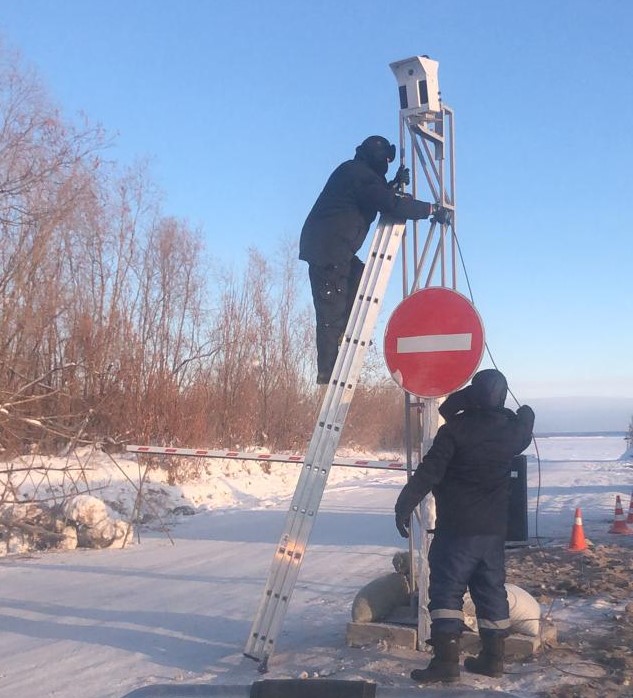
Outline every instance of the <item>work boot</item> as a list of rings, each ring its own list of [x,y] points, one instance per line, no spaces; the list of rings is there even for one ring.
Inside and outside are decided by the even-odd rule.
[[[480,638],[482,643],[482,648],[477,657],[467,657],[464,662],[464,667],[467,671],[495,678],[499,678],[503,675],[504,667],[504,655],[505,639],[502,635],[496,634],[480,634]]]
[[[317,385],[328,385],[331,379],[331,371],[329,372],[319,372],[317,375],[317,379],[316,381]]]
[[[427,667],[422,670],[418,669],[411,671],[410,678],[419,683],[428,683],[439,682],[450,683],[457,682],[460,677],[459,657],[460,651],[460,635],[456,634],[440,633],[431,637],[431,643],[433,647],[433,655]]]

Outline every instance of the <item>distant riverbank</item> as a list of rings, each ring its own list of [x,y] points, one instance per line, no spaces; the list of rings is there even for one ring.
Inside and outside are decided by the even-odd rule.
[[[621,431],[600,431],[596,432],[576,431],[566,431],[564,432],[535,432],[535,437],[539,438],[562,437],[620,437],[624,438],[627,436],[627,432]]]

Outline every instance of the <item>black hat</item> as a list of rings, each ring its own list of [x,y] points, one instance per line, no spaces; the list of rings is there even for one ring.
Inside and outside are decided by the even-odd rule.
[[[471,383],[472,387],[472,397],[475,403],[481,407],[502,407],[506,401],[508,387],[506,378],[501,372],[495,369],[486,369],[478,372],[474,375]]]
[[[356,153],[361,155],[371,162],[383,160],[390,162],[394,161],[396,154],[396,150],[395,145],[389,143],[387,139],[381,136],[370,136],[363,141],[361,145],[356,148]]]

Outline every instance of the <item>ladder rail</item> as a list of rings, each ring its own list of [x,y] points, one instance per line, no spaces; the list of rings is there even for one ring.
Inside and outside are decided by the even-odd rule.
[[[404,229],[405,223],[382,216],[377,226],[364,272],[324,400],[279,542],[276,549],[266,585],[244,652],[246,656],[261,660],[264,667],[272,653],[297,579],[307,544],[329,475],[344,422],[356,385],[365,353],[368,348]]]
[[[306,541],[327,477],[336,446],[336,439],[328,438],[328,431],[336,436],[340,430],[331,431],[332,423],[336,426],[338,402],[340,403],[341,391],[336,389],[348,383],[334,380],[328,391],[328,398],[320,416],[319,422],[306,457],[306,465],[300,477],[304,481],[299,483],[292,501],[286,528],[278,547],[267,587],[268,602],[263,605],[253,627],[273,627],[275,616],[280,622],[282,614],[278,610],[279,605],[288,602],[288,588],[292,583],[292,570],[300,565]],[[366,299],[370,285],[375,295],[376,280],[372,280],[374,263],[384,257],[386,251],[380,248],[380,242],[392,236],[379,235],[377,251],[374,246],[364,281],[359,288],[359,298]],[[346,356],[354,345],[346,344],[340,354],[333,375],[343,376],[348,374],[345,365]],[[364,304],[354,304],[353,314],[348,325],[352,325],[352,332],[345,334],[354,336],[359,320]],[[271,649],[274,639],[270,638],[272,632],[257,633],[260,643],[268,643]],[[275,564],[282,563],[284,554],[287,565],[280,573]],[[274,586],[280,586],[280,591],[273,596]],[[366,319],[360,319],[361,331]],[[327,463],[329,467],[321,467],[320,463]]]

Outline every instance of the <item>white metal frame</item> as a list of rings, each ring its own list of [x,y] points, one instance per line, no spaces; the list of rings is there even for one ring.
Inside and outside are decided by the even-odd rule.
[[[443,224],[432,222],[424,237],[419,222],[413,221],[411,234],[407,231],[403,239],[402,254],[402,287],[404,298],[423,287],[436,286],[457,289],[457,256],[454,131],[454,115],[452,109],[441,102],[437,72],[438,64],[427,57],[420,56],[390,64],[402,92],[406,91],[408,102],[400,109],[400,161],[405,165],[408,152],[412,179],[412,193],[415,198],[428,198],[451,211],[450,222]],[[424,649],[426,639],[430,637],[430,618],[427,607],[429,575],[428,552],[435,521],[435,507],[432,495],[428,495],[419,509],[417,518],[419,533],[413,527],[409,543],[411,562],[410,585],[413,590],[416,585],[415,573],[417,569],[418,605],[418,649]],[[439,425],[438,403],[437,399],[423,399],[405,392],[405,430],[408,477],[430,447]],[[426,83],[428,99],[412,106],[410,97],[419,94],[418,85],[422,80]]]

